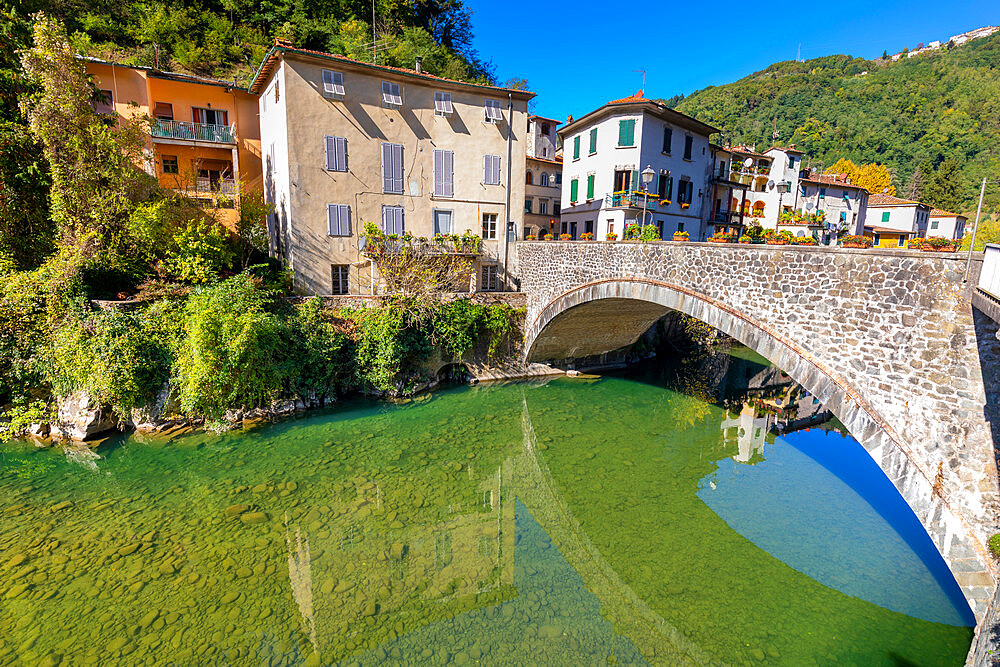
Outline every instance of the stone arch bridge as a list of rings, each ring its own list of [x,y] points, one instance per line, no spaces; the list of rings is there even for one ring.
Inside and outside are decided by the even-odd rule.
[[[978,619],[985,617],[999,572],[987,554],[984,542],[997,530],[1000,506],[995,445],[1000,447],[1000,347],[996,323],[969,304],[982,260],[975,260],[969,282],[964,283],[964,255],[907,251],[678,243],[598,243],[549,241],[517,243],[517,267],[527,304],[525,349],[527,361],[561,360],[604,353],[631,344],[669,309],[696,317],[748,345],[781,368],[838,416],[905,498],[948,563]]]

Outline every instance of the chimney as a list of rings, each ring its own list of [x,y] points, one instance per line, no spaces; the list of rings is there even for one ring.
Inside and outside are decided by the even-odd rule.
[[[422,57],[418,55],[415,59],[415,71],[418,73],[422,73]]]

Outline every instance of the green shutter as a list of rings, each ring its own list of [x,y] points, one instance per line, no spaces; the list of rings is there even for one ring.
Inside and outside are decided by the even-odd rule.
[[[668,200],[672,198],[673,186],[673,178],[671,175],[667,180],[667,186],[665,196]]]
[[[638,191],[641,189],[640,176],[638,170],[633,170],[631,174],[630,191]]]
[[[595,181],[595,175],[592,174],[587,176],[587,199],[594,199]]]
[[[635,119],[619,120],[619,135],[618,146],[630,146],[634,145],[634,139]]]
[[[890,218],[890,212],[885,210],[882,214],[881,222],[888,222]]]
[[[572,179],[571,183],[570,192],[570,198],[571,202],[576,202],[578,198],[578,179]]]
[[[597,128],[593,128],[590,133],[590,144],[589,153],[596,153],[597,149]]]
[[[574,146],[573,159],[579,159],[580,155],[580,137],[578,134],[574,139]]]

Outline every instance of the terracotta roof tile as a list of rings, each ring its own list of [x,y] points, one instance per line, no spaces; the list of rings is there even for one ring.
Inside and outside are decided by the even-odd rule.
[[[608,104],[637,103],[651,102],[653,101],[644,97],[644,91],[641,89],[630,96],[608,102]]]
[[[959,217],[965,219],[969,219],[965,216],[960,214],[950,212],[935,208],[933,208],[930,213],[931,216],[942,217]]]
[[[868,205],[871,207],[883,207],[906,206],[918,206],[923,205],[920,202],[901,198],[881,193],[873,193],[869,199]]]
[[[834,174],[820,174],[820,175],[799,179],[803,182],[827,186],[825,185],[865,191],[867,192],[866,188],[840,180],[838,175]]]

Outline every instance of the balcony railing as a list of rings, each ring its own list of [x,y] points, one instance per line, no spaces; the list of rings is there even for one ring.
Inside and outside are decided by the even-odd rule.
[[[225,179],[217,180],[214,185],[210,178],[196,177],[194,185],[183,185],[174,189],[178,191],[190,194],[211,194],[234,195],[237,193],[236,183],[234,179]]]
[[[655,206],[660,198],[657,194],[651,193],[644,193],[640,191],[621,191],[613,193],[606,198],[611,207],[634,208],[641,208],[645,202],[647,206]]]
[[[236,144],[234,128],[230,126],[156,119],[151,123],[151,133],[153,137],[193,141]]]

